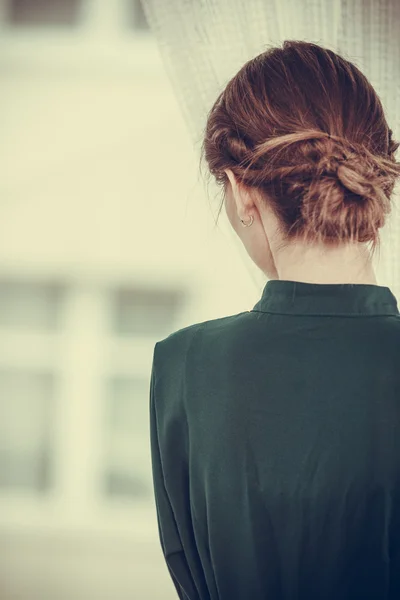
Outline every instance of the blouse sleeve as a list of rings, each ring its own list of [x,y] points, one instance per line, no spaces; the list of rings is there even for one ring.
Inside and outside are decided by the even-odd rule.
[[[180,600],[197,600],[198,597],[183,548],[172,507],[165,484],[165,479],[163,471],[158,431],[158,426],[156,406],[156,376],[155,361],[153,357],[150,384],[150,441],[152,472],[155,502],[159,535],[162,551],[171,577],[174,584]]]

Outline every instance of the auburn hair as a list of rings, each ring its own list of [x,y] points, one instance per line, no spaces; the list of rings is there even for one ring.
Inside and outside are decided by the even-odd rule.
[[[246,63],[228,83],[213,105],[208,115],[202,147],[202,158],[206,160],[210,172],[223,187],[223,196],[218,216],[224,203],[228,180],[225,169],[230,168],[241,185],[258,190],[274,211],[279,220],[281,231],[286,241],[297,239],[320,242],[372,241],[373,251],[379,243],[379,231],[391,209],[390,197],[400,170],[394,154],[400,144],[392,139],[392,130],[388,127],[380,99],[369,81],[356,66],[332,51],[313,43],[287,40],[281,47],[272,47]]]

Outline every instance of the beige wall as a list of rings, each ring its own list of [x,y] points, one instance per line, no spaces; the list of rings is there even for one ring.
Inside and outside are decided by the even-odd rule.
[[[3,600],[105,600],[131,598],[165,599],[176,597],[160,552],[152,494],[106,497],[102,487],[107,451],[107,424],[104,420],[104,382],[107,375],[148,380],[154,343],[180,326],[249,309],[258,299],[260,276],[252,269],[223,219],[215,230],[209,203],[198,177],[198,162],[153,40],[148,34],[126,28],[123,2],[85,1],[76,28],[10,26],[4,0],[0,5],[1,134],[0,139],[0,277],[5,291],[9,281],[29,282],[38,288],[29,302],[35,303],[43,282],[60,282],[66,290],[58,329],[48,330],[17,323],[24,310],[18,298],[2,305],[4,313],[0,328],[0,370],[9,384],[0,385],[0,412],[12,421],[13,451],[23,453],[38,437],[38,415],[14,408],[29,403],[29,394],[7,379],[9,371],[53,371],[59,383],[51,427],[54,482],[45,494],[3,482],[0,488],[0,595]],[[122,336],[110,329],[110,294],[119,286],[182,291],[186,299],[175,320],[166,323],[163,332]],[[142,434],[136,446],[117,428],[112,435],[114,461],[131,469],[130,452],[140,477],[150,482],[146,411],[141,404]],[[3,429],[3,451],[7,444],[7,429]]]

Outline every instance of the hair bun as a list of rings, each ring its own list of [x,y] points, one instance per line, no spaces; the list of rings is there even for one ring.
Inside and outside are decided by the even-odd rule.
[[[373,235],[375,231],[384,225],[386,216],[390,211],[390,196],[395,182],[392,164],[384,158],[373,154],[364,146],[343,139],[330,137],[316,140],[313,151],[306,153],[306,159],[314,162],[314,173],[310,182],[304,181],[302,198],[301,215],[309,224],[314,235],[324,238],[354,238],[358,241],[368,241]]]

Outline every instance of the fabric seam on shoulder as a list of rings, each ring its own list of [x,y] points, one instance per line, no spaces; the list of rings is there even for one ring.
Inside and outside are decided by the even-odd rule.
[[[373,318],[380,317],[394,317],[400,320],[400,315],[395,314],[379,313],[375,314],[365,313],[304,313],[294,313],[273,311],[259,310],[252,309],[250,312],[262,314],[274,315],[287,316],[324,317],[346,317],[350,318],[367,317]]]

